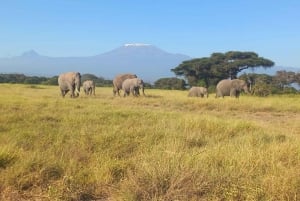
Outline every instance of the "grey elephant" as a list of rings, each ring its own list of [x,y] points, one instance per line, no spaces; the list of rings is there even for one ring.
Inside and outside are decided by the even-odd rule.
[[[83,82],[83,89],[86,95],[92,95],[92,93],[95,97],[95,84],[93,80],[87,80]]]
[[[127,96],[129,96],[130,92],[133,96],[137,96],[140,95],[139,90],[141,88],[144,95],[145,95],[144,92],[144,83],[142,79],[136,78],[130,78],[132,79],[128,79],[124,80],[124,81],[122,85],[122,89],[124,92],[124,97]]]
[[[238,98],[242,90],[243,91],[249,94],[247,83],[246,81],[238,79],[229,80],[225,79],[227,80],[222,80],[217,84],[216,89],[216,98],[219,97],[229,96]]]
[[[207,88],[203,87],[200,87],[194,86],[190,88],[188,94],[189,97],[202,97],[206,96],[208,99],[208,92]]]
[[[132,78],[136,78],[138,77],[134,74],[130,74],[129,73],[125,74],[120,74],[116,76],[113,80],[113,93],[115,97],[116,93],[120,96],[120,92],[119,92],[122,88],[122,84],[124,81],[124,80]]]
[[[58,78],[58,82],[61,92],[62,97],[65,97],[69,90],[71,93],[71,98],[74,98],[79,96],[81,81],[81,76],[79,72],[68,72],[66,73],[60,74]]]

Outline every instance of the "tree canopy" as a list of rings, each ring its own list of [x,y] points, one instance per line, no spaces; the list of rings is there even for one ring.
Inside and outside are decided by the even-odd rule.
[[[190,60],[184,61],[178,66],[170,70],[179,76],[184,76],[188,81],[190,85],[197,85],[202,81],[206,87],[217,82],[222,79],[231,78],[231,79],[236,78],[238,73],[245,69],[251,68],[262,67],[266,68],[274,66],[274,62],[268,59],[262,58],[264,57],[259,57],[257,53],[253,52],[230,51],[225,53],[214,53],[209,57],[198,58]]]
[[[156,81],[155,80],[154,86],[155,88],[162,89],[172,89],[181,90],[185,89],[186,84],[184,80],[182,79],[176,78],[172,77],[174,78],[161,78]]]

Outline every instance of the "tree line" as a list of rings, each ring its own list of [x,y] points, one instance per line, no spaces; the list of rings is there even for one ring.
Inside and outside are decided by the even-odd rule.
[[[276,75],[258,74],[253,73],[243,74],[237,77],[240,79],[246,80],[249,82],[250,90],[253,95],[262,96],[266,96],[271,94],[294,93],[300,93],[300,73],[293,72],[289,71],[277,71]],[[30,84],[53,85],[58,85],[57,80],[59,76],[47,77],[31,76],[27,76],[23,74],[0,74],[0,83],[11,83]],[[153,84],[145,83],[146,88],[152,88],[172,90],[185,90],[191,86],[186,80],[176,77],[171,77],[169,78],[161,78],[157,80]],[[112,87],[112,80],[107,80],[101,77],[98,77],[92,74],[82,74],[82,82],[89,79],[95,81],[97,87]],[[210,92],[215,92],[215,85],[212,85],[208,88]],[[201,86],[201,80],[199,85],[196,86]]]
[[[27,76],[23,74],[0,74],[0,83],[11,83],[28,84],[32,84],[51,85],[58,85],[58,76],[49,77],[37,76]],[[82,82],[86,80],[93,80],[98,87],[107,86],[112,86],[112,80],[108,80],[103,78],[104,77],[97,77],[96,75],[90,74],[83,74],[81,77]]]
[[[260,56],[254,52],[229,51],[225,53],[214,53],[209,57],[198,58],[184,61],[176,67],[170,70],[176,75],[184,78],[189,86],[205,86],[212,91],[220,80],[225,79],[233,79],[238,78],[243,79],[249,83],[252,94],[262,96],[278,93],[295,93],[298,91],[291,85],[297,84],[299,89],[300,83],[300,73],[282,71],[278,71],[274,76],[263,74],[245,74],[238,76],[244,69],[269,68],[274,67],[274,62],[269,59]]]
[[[279,71],[273,76],[265,74],[258,74],[252,73],[239,75],[244,69],[267,68],[274,66],[274,62],[268,59],[261,57],[256,52],[250,52],[230,51],[225,53],[214,53],[209,57],[198,58],[184,61],[176,67],[170,70],[175,74],[176,77],[166,78],[161,78],[155,81],[154,84],[145,83],[145,88],[171,89],[184,90],[191,86],[203,86],[208,88],[210,92],[213,92],[217,83],[223,79],[231,79],[238,78],[243,79],[249,83],[252,94],[260,96],[265,96],[270,94],[287,93],[295,93],[300,92],[292,86],[300,87],[300,73],[283,71]],[[31,76],[27,76],[23,74],[0,74],[0,83],[12,83],[33,84],[58,85],[57,80],[59,76],[54,76],[49,78],[45,77]],[[112,86],[112,80],[107,80],[102,77],[98,77],[92,74],[82,74],[82,82],[89,79],[94,81],[97,86]]]

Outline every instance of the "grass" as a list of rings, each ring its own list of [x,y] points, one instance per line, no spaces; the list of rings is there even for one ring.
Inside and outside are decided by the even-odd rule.
[[[188,91],[146,90],[147,97],[112,97],[112,88],[97,88],[95,97],[89,97],[82,94],[78,99],[61,98],[58,87],[48,86],[34,86],[10,84],[0,84],[0,92],[0,176],[0,200],[134,200],[299,200],[300,194],[300,138],[300,112],[299,95],[291,96],[273,96],[265,98],[242,96],[238,99],[229,98],[215,99],[212,93],[208,99],[186,97]]]

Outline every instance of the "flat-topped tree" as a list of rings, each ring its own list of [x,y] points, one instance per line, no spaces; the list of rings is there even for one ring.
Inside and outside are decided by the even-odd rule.
[[[184,61],[178,66],[170,70],[179,76],[184,76],[188,80],[190,85],[196,85],[200,82],[204,82],[207,87],[212,84],[216,84],[219,80],[229,78],[233,79],[236,78],[238,73],[245,69],[252,68],[262,67],[266,68],[274,66],[274,62],[268,59],[262,58],[264,57],[259,57],[257,53],[253,52],[230,51],[225,53],[214,53],[209,57],[198,58]]]

